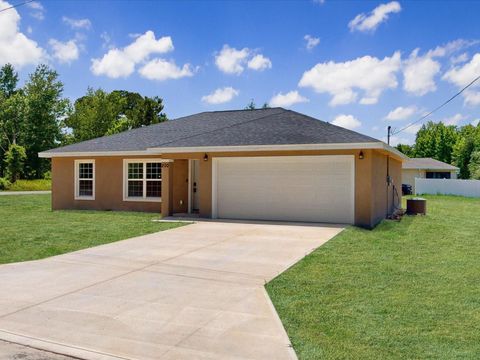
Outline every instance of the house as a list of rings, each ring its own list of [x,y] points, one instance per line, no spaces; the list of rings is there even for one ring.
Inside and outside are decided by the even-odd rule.
[[[163,216],[178,214],[189,214],[209,218],[244,219],[339,223],[353,224],[369,228],[373,227],[399,204],[401,192],[401,166],[406,157],[395,149],[376,139],[282,108],[205,112],[165,122],[42,152],[39,156],[52,159],[52,209],[103,209],[161,212]]]
[[[411,158],[403,162],[402,167],[402,184],[407,184],[412,186],[412,193],[415,194],[415,178],[452,179],[456,179],[459,168],[449,164],[430,158]]]

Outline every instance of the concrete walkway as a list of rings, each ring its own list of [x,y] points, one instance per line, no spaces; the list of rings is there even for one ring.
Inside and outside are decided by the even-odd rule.
[[[27,195],[44,194],[49,194],[52,192],[50,191],[0,191],[0,196],[13,195]]]
[[[244,223],[199,222],[195,224],[37,261],[0,265],[0,339],[58,353],[88,359],[294,359],[295,355],[282,325],[264,289],[265,283],[342,230],[340,226],[326,226]]]

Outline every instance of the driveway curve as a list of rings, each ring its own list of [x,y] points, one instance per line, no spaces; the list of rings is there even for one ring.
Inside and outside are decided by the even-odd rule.
[[[0,339],[41,349],[85,359],[291,359],[296,358],[283,327],[264,289],[264,284],[341,231],[343,227],[330,225],[220,222],[205,221],[174,229],[130,239],[41,260],[0,266]]]

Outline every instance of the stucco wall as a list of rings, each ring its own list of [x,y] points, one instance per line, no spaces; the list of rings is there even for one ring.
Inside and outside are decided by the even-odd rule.
[[[236,156],[246,157],[251,156],[331,155],[355,155],[355,224],[369,228],[385,217],[387,202],[386,167],[387,154],[375,150],[363,150],[364,159],[359,159],[359,150],[341,150],[337,151],[281,151],[208,153],[208,161],[203,160],[205,153],[188,153],[166,154],[162,157],[174,160],[173,164],[162,172],[162,203],[123,201],[123,157],[96,157],[96,200],[74,200],[74,158],[52,158],[52,209],[96,209],[131,210],[160,212],[164,215],[180,212],[186,212],[188,208],[188,159],[198,159],[200,166],[199,182],[198,186],[200,209],[200,217],[210,217],[212,210],[212,158]],[[390,163],[391,174],[397,187],[401,183],[401,162],[391,158]],[[152,156],[143,158],[160,158],[160,156]],[[390,189],[390,198],[393,190]],[[128,158],[138,158],[140,157],[124,157]]]
[[[59,209],[82,209],[105,210],[129,210],[136,211],[157,212],[161,212],[161,202],[155,202],[129,201],[123,201],[123,159],[128,158],[139,158],[137,157],[85,157],[81,159],[95,159],[95,200],[75,200],[74,197],[74,160],[79,158],[62,157],[52,158],[52,207],[54,210]]]

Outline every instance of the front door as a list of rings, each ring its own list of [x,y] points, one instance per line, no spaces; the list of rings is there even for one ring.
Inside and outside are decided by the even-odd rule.
[[[199,160],[191,160],[191,179],[190,183],[191,189],[191,208],[192,212],[197,213],[199,210]]]

